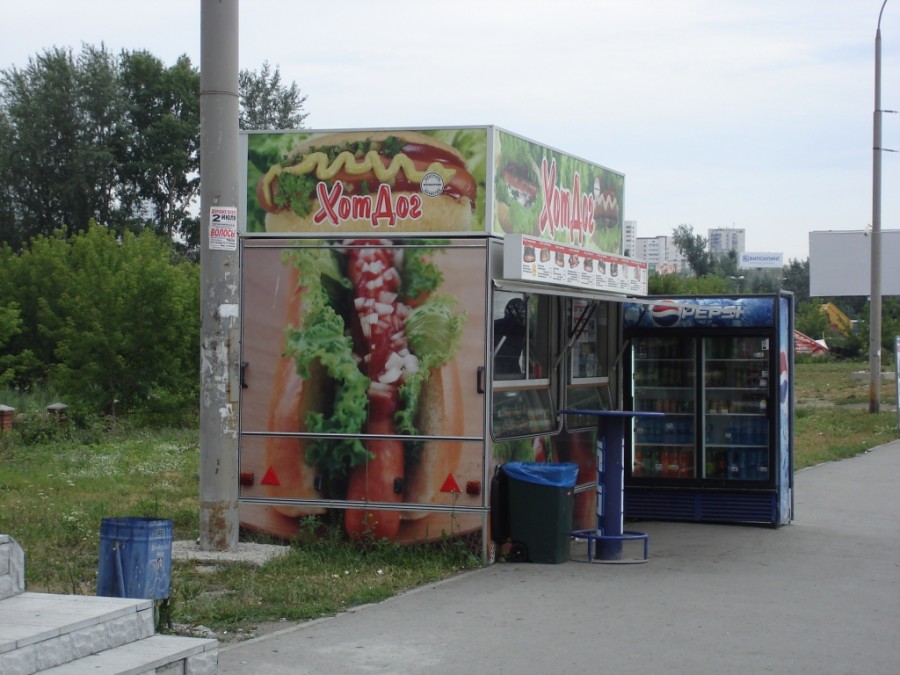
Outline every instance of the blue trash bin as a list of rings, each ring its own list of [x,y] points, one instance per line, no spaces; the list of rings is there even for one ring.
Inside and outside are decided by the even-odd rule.
[[[510,558],[515,561],[528,561],[536,563],[561,563],[569,560],[574,503],[574,490],[579,466],[575,463],[507,462],[501,467],[508,480],[506,494],[508,501],[508,534],[511,541]]]
[[[172,521],[139,517],[102,518],[100,536],[100,551],[98,569],[97,596],[150,599],[161,600],[169,597],[171,571]]]

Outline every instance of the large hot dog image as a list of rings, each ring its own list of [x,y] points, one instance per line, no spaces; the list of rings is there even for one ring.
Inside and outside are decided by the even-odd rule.
[[[477,193],[477,182],[467,167],[466,159],[456,148],[430,135],[414,131],[341,132],[317,136],[290,149],[280,161],[266,170],[256,184],[256,200],[265,213],[265,229],[269,232],[333,232],[352,223],[373,230],[432,232],[437,231],[464,231],[471,228]]]
[[[291,479],[265,489],[268,496],[299,499],[339,499],[352,503],[344,511],[344,529],[350,537],[396,538],[402,520],[421,516],[421,511],[368,507],[372,504],[431,504],[447,474],[460,462],[461,444],[446,438],[462,434],[462,397],[455,359],[467,315],[457,309],[455,297],[440,291],[443,275],[431,259],[440,249],[402,245],[378,239],[354,239],[331,245],[302,246],[285,251],[283,262],[290,267],[293,287],[287,310],[283,355],[279,361],[269,405],[269,428],[274,431],[319,434],[319,438],[276,436],[266,441],[265,460],[277,474]],[[308,507],[276,506],[282,515],[294,517],[316,512]],[[422,439],[437,435],[441,440]]]

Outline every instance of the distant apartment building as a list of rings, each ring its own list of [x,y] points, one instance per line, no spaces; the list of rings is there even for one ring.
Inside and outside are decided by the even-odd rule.
[[[718,258],[727,255],[730,251],[734,251],[739,255],[745,251],[745,230],[742,228],[714,228],[708,230],[708,248],[710,255],[714,258]]]
[[[635,237],[634,257],[647,262],[654,269],[662,273],[668,273],[687,270],[687,261],[674,244],[672,238],[668,236],[661,235],[653,237]]]
[[[653,237],[637,237],[635,240],[635,246],[634,257],[653,265],[665,264],[667,253],[669,237],[662,235]]]
[[[623,226],[623,251],[632,257],[637,257],[636,252],[637,221],[631,220],[625,220]]]

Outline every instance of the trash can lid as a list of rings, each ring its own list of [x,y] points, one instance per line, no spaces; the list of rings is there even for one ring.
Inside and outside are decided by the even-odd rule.
[[[572,462],[559,463],[541,462],[507,462],[501,466],[505,474],[512,478],[535,484],[556,487],[575,487],[579,465]]]

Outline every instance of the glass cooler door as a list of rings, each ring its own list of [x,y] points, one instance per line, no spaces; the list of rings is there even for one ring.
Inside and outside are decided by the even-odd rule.
[[[702,341],[703,372],[701,404],[705,412],[703,477],[712,479],[764,481],[769,480],[769,416],[768,412],[769,386],[769,339],[764,337],[705,337]]]
[[[633,340],[633,410],[665,413],[665,417],[637,418],[632,423],[633,436],[631,466],[631,477],[638,478],[692,479],[696,476],[695,433],[695,343],[694,338],[644,337]]]

